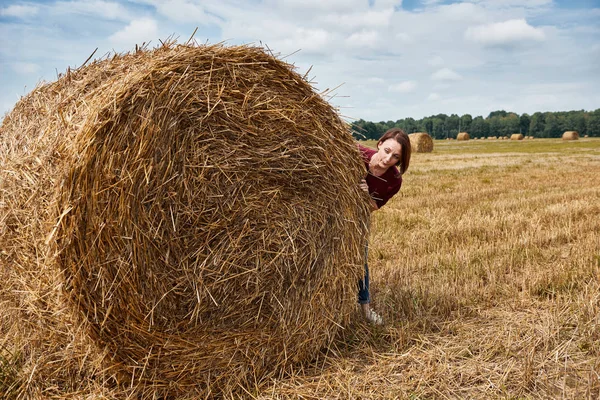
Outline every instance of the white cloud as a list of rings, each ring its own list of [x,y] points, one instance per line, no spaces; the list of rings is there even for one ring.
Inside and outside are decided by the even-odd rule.
[[[205,9],[201,6],[185,0],[169,0],[171,1],[162,2],[157,5],[157,10],[159,13],[176,22],[184,23],[189,22],[201,25],[217,24],[220,20],[216,17],[207,13]]]
[[[34,74],[40,71],[40,67],[38,64],[26,62],[15,62],[17,63],[12,63],[11,66],[12,70],[18,74],[23,75]]]
[[[78,14],[94,16],[109,20],[124,20],[128,18],[129,14],[126,8],[122,5],[118,3],[99,0],[85,0],[81,1],[59,1],[54,4],[53,9],[56,12],[66,14]]]
[[[494,23],[468,28],[465,33],[465,38],[469,40],[487,45],[501,45],[517,43],[534,40],[535,41],[543,41],[545,37],[544,33],[541,29],[532,27],[523,19],[512,19],[504,22]]]
[[[416,89],[417,85],[418,84],[414,81],[405,81],[389,86],[388,90],[391,92],[406,93],[412,92]]]
[[[515,6],[531,8],[536,7],[552,4],[553,0],[470,0],[471,2],[476,3],[481,3],[486,5],[486,7],[495,8]]]
[[[359,30],[357,29],[370,28],[379,28],[386,27],[390,24],[391,18],[394,13],[394,9],[374,10],[355,12],[348,14],[331,13],[318,17],[317,20],[329,26],[330,29],[337,29],[341,28]]]
[[[396,33],[395,38],[400,41],[405,43],[409,43],[413,41],[410,35],[406,33],[402,32],[398,32],[400,33]]]
[[[155,41],[158,37],[158,28],[155,20],[148,18],[144,18],[142,19],[137,19],[130,22],[126,27],[110,36],[109,40],[114,44],[127,49],[133,48],[136,44],[140,45],[145,42]]]
[[[442,68],[431,75],[431,79],[437,81],[457,81],[462,79],[462,76],[451,69],[447,68]]]
[[[34,6],[26,5],[10,5],[10,6],[0,9],[0,16],[12,17],[23,18],[34,16],[38,14],[39,8]]]
[[[0,12],[31,16],[26,23],[15,18],[1,23],[0,46],[0,69],[0,105],[10,103],[33,87],[40,77],[51,81],[68,66],[82,63],[97,46],[98,57],[112,50],[119,52],[132,49],[134,44],[165,39],[171,34],[183,42],[198,27],[195,38],[198,42],[263,43],[295,65],[302,75],[312,65],[310,75],[318,91],[344,84],[330,101],[341,108],[345,115],[377,121],[444,113],[483,115],[503,107],[519,113],[545,111],[544,106],[559,109],[596,109],[600,103],[600,82],[597,71],[600,37],[597,21],[599,11],[592,8],[567,8],[549,0],[474,0],[432,1],[414,11],[393,8],[401,4],[400,0],[199,0],[57,0],[42,2],[30,0],[4,0]],[[7,7],[9,2],[39,9],[36,16],[15,8]],[[569,86],[572,82],[586,82],[584,97],[580,89]],[[456,90],[456,79],[461,79],[460,90]]]
[[[378,40],[379,36],[378,32],[371,30],[366,31],[356,32],[346,39],[346,44],[351,47],[371,47],[375,46]]]
[[[445,64],[444,60],[441,56],[437,55],[427,61],[430,66],[437,67],[441,66]]]
[[[299,9],[304,10],[308,9],[315,11],[328,12],[332,11],[337,12],[347,12],[348,10],[352,10],[364,5],[365,2],[360,0],[329,0],[325,1],[321,0],[268,0],[265,5],[269,8],[293,9],[295,10]]]
[[[374,8],[379,9],[384,9],[391,8],[399,6],[401,6],[402,2],[402,0],[375,0],[373,6]]]
[[[295,28],[289,33],[287,38],[283,39],[276,39],[269,41],[264,41],[272,50],[279,52],[294,52],[300,50],[306,53],[326,53],[331,39],[329,33],[321,29],[313,29]]]

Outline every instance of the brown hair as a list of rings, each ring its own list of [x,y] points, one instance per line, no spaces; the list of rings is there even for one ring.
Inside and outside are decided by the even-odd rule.
[[[377,146],[389,139],[395,139],[401,146],[401,155],[400,159],[396,165],[399,169],[400,174],[403,174],[408,169],[410,161],[411,153],[411,146],[410,141],[408,136],[402,129],[398,128],[391,128],[385,132],[383,136],[379,140]]]

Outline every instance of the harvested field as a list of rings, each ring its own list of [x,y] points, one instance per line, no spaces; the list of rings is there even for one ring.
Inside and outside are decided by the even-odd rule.
[[[412,399],[447,398],[494,399],[518,398],[525,399],[598,399],[600,393],[600,219],[590,217],[600,214],[600,149],[600,138],[588,143],[574,142],[566,143],[558,139],[539,139],[531,142],[487,142],[451,143],[436,140],[436,153],[414,155],[399,196],[373,215],[370,250],[374,307],[384,314],[388,324],[382,329],[358,325],[339,338],[337,351],[324,363],[291,379],[278,381],[262,399],[327,398]]]

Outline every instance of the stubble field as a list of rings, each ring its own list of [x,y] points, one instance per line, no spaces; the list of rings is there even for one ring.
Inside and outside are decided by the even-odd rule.
[[[600,139],[584,139],[574,142],[538,139],[520,142],[502,141],[436,142],[433,154],[414,154],[400,194],[372,215],[369,259],[371,271],[373,306],[386,320],[384,327],[365,325],[357,311],[353,322],[335,341],[335,345],[311,365],[300,368],[292,375],[273,382],[267,390],[247,388],[247,398],[261,399],[600,399]],[[0,393],[25,378],[12,360],[2,356],[0,360]],[[90,391],[69,398],[117,399],[108,388],[95,388],[90,383]]]
[[[474,398],[483,399],[600,399],[600,140],[591,138],[567,143],[555,138],[516,142],[504,141],[435,142],[434,153],[414,154],[400,194],[372,216],[369,259],[371,272],[373,305],[387,319],[384,327],[367,327],[358,320],[337,342],[338,346],[309,370],[301,371],[295,377],[277,382],[259,398],[438,399]]]

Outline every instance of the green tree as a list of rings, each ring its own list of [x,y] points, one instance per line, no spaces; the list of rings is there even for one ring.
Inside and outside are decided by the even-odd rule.
[[[519,125],[520,121],[518,115],[514,113],[508,113],[506,117],[504,118],[503,119],[503,135],[505,136],[509,136],[513,134],[514,133],[518,133],[519,131]]]
[[[417,132],[418,130],[417,122],[412,118],[409,117],[404,120],[404,126],[403,128],[405,132],[409,134],[412,133]]]
[[[529,135],[529,130],[531,119],[530,117],[526,112],[519,117],[519,132],[524,135],[527,136]]]
[[[474,137],[487,137],[489,133],[489,129],[487,121],[482,118],[484,117],[478,116],[473,119],[473,120],[470,127],[470,135]]]
[[[470,133],[471,127],[471,126],[473,119],[471,115],[469,114],[464,114],[460,119],[460,131]]]
[[[586,131],[589,136],[598,137],[600,137],[600,109],[598,109],[588,114],[590,115],[588,116]]]
[[[426,132],[431,135],[433,135],[433,120],[430,118],[424,118],[420,121],[422,121],[419,125],[419,130],[421,131]]]
[[[541,112],[537,112],[532,115],[530,125],[529,131],[531,136],[539,137],[543,136],[545,124],[544,116]]]
[[[544,114],[545,124],[543,135],[545,137],[551,138],[555,138],[560,137],[562,133],[560,130],[559,121],[555,114],[550,112]]]
[[[584,111],[576,111],[569,114],[567,118],[567,126],[565,130],[573,130],[577,131],[581,135],[587,134],[587,127],[585,115]]]
[[[459,128],[460,119],[458,115],[457,114],[453,114],[447,118],[446,121],[446,128],[448,136],[449,137],[456,138],[458,134]]]
[[[446,138],[445,125],[444,121],[438,117],[434,117],[432,121],[433,122],[432,131],[433,137],[436,139],[441,139]]]
[[[505,110],[500,110],[491,112],[490,113],[487,118],[488,120],[494,117],[506,117],[507,113]]]
[[[500,136],[504,134],[505,128],[504,120],[502,117],[496,116],[495,117],[489,118],[488,117],[489,131],[489,136]]]

